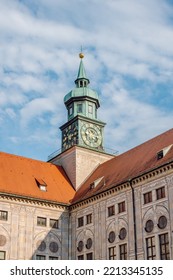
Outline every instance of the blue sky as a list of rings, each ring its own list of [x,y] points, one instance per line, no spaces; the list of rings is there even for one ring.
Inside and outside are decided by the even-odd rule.
[[[84,62],[87,75],[90,80],[90,87],[98,91],[100,98],[99,119],[107,123],[105,130],[105,147],[117,150],[121,153],[173,127],[173,110],[173,1],[163,0],[85,0],[0,0],[0,7],[1,14],[0,23],[0,150],[5,152],[43,160],[47,160],[47,156],[61,147],[61,134],[59,128],[67,120],[67,115],[63,100],[64,96],[72,89],[78,72],[79,60],[78,54],[82,44],[85,55]]]

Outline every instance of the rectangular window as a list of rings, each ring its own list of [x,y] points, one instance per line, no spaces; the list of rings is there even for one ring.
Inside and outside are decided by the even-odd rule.
[[[165,186],[161,187],[157,189],[156,190],[156,196],[157,200],[164,198],[165,198],[165,187],[163,187]]]
[[[93,114],[93,106],[89,104],[88,108],[88,112],[91,114]]]
[[[58,229],[59,227],[59,221],[55,219],[50,219],[50,227]]]
[[[68,109],[68,113],[70,117],[73,113],[73,107],[71,105]]]
[[[81,217],[79,218],[78,219],[78,227],[82,227],[84,224],[84,219],[85,218]]]
[[[44,255],[36,255],[36,260],[46,260],[46,256]]]
[[[82,113],[83,112],[83,108],[82,104],[77,104],[77,113]]]
[[[118,213],[120,213],[125,212],[126,208],[125,210],[125,201],[124,201],[118,204]]]
[[[0,220],[2,220],[7,221],[8,219],[8,213],[9,212],[0,210]]]
[[[78,258],[78,260],[84,260],[84,255],[79,255]]]
[[[38,226],[42,226],[46,227],[46,218],[42,217],[37,217],[37,224]]]
[[[150,238],[146,238],[146,248],[147,256],[147,260],[155,260],[156,258],[156,254],[155,241],[155,237],[148,237]]]
[[[119,246],[120,252],[120,260],[127,260],[127,244],[123,244]]]
[[[163,260],[168,260],[170,259],[169,244],[169,240],[168,233],[163,234],[159,235],[160,252],[160,259]]]
[[[92,223],[92,214],[88,214],[86,217],[86,224],[88,224]]]
[[[87,253],[86,255],[86,259],[89,260],[93,260],[93,253]]]
[[[109,260],[115,260],[116,258],[116,247],[114,246],[115,247],[110,247],[108,250],[109,256]]]
[[[5,260],[6,256],[6,252],[4,251],[0,251],[0,260]]]
[[[144,197],[144,204],[146,204],[152,202],[152,191],[148,192],[143,195]]]
[[[115,206],[113,205],[109,207],[108,208],[108,217],[115,215]]]
[[[58,257],[50,256],[49,255],[49,260],[58,260]]]

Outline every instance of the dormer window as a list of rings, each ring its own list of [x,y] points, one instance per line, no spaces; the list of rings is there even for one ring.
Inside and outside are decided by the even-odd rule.
[[[163,155],[163,150],[159,151],[157,154],[157,158],[158,160],[163,158],[164,154]]]
[[[157,160],[161,159],[168,153],[172,146],[172,144],[164,148],[157,153]]]
[[[93,182],[90,184],[90,189],[93,189],[97,187],[99,183],[103,180],[103,184],[104,186],[105,184],[105,180],[102,179],[104,179],[104,176],[101,177],[97,179]]]
[[[46,193],[47,189],[47,184],[41,179],[37,179],[39,178],[35,179],[37,184],[37,185],[41,191],[45,191]]]

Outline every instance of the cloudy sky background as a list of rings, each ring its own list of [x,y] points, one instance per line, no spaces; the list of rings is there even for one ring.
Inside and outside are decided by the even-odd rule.
[[[67,113],[62,99],[73,87],[78,72],[79,60],[78,54],[82,44],[85,55],[84,64],[91,87],[99,92],[101,107],[99,111],[99,119],[107,123],[105,130],[105,147],[117,150],[121,153],[173,127],[173,0],[69,0],[0,0],[0,142],[0,150],[6,152],[43,160],[47,160],[47,156],[61,147],[61,134],[59,128],[67,119]]]

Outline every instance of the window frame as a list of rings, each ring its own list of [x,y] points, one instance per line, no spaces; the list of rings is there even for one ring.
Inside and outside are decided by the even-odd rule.
[[[156,189],[156,199],[159,200],[166,197],[165,186],[163,186],[161,187]]]
[[[88,113],[92,115],[93,113],[93,105],[92,104],[88,104]]]
[[[86,260],[93,260],[93,252],[89,252],[91,253],[87,253],[86,256]]]
[[[143,194],[143,198],[144,204],[147,204],[152,202],[153,201],[152,196],[152,191],[148,191],[150,192],[147,192]]]
[[[4,250],[0,251],[0,257],[2,252],[3,254],[4,252],[4,258],[0,258],[0,260],[6,260],[6,251],[2,251]]]
[[[107,208],[108,210],[108,217],[114,216],[115,214],[115,205],[112,205]]]
[[[2,210],[0,210],[0,220],[3,221],[8,221],[8,211]],[[4,216],[4,214],[5,214],[5,215]],[[5,217],[5,218],[4,219],[4,217]]]
[[[71,116],[72,116],[73,112],[73,106],[71,104],[68,108],[68,115]]]
[[[167,231],[166,233],[160,234],[159,237],[159,243],[160,255],[160,259],[163,260],[170,260],[170,255],[169,240],[169,236]],[[162,240],[162,237],[164,240],[163,244],[161,238]]]
[[[59,220],[58,219],[54,219],[50,218],[49,225],[50,227],[55,229],[59,229]],[[54,222],[53,226],[51,223],[53,223]]]
[[[92,213],[88,214],[86,216],[86,224],[91,224],[92,222]]]
[[[78,227],[80,227],[84,226],[84,217],[82,216],[78,218]]]
[[[156,245],[155,236],[149,236],[151,237],[147,237],[146,240],[146,250],[147,260],[156,260]]]
[[[116,260],[116,246],[112,246],[114,247],[109,247],[108,250],[108,259],[111,260]]]
[[[119,246],[119,250],[120,260],[127,260],[127,243],[123,243],[125,244],[120,244]]]
[[[78,255],[78,260],[84,260],[84,255]]]
[[[46,227],[47,225],[47,218],[39,216],[37,216],[37,226]],[[41,222],[40,224],[39,219],[43,219],[42,220],[43,221],[44,219],[45,223],[45,224]],[[40,221],[41,221],[41,220],[40,220]]]
[[[36,260],[46,260],[46,255],[42,255],[38,254],[36,256]]]
[[[54,256],[49,256],[49,260],[59,260],[59,258]]]
[[[83,113],[83,103],[77,103],[77,113]]]
[[[125,200],[119,203],[118,204],[118,212],[119,214],[125,212],[126,211],[126,207]]]

